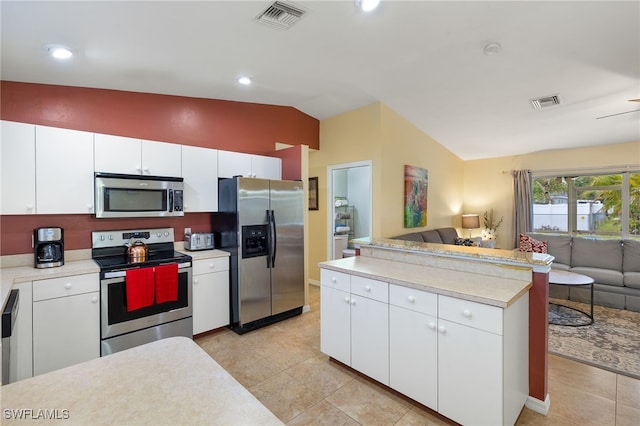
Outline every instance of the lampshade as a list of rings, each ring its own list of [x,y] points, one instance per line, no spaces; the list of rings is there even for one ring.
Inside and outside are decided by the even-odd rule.
[[[477,214],[464,214],[466,215],[462,215],[462,228],[465,229],[475,229],[480,228],[479,215]]]

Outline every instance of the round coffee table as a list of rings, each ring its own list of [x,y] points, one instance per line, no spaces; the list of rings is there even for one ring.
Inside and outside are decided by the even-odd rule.
[[[558,309],[562,308],[575,311],[589,318],[589,322],[585,323],[576,324],[553,322],[549,320],[550,325],[551,324],[570,326],[585,326],[593,324],[594,320],[593,309],[593,305],[594,279],[588,276],[567,271],[555,270],[551,270],[549,273],[549,284],[552,284],[568,286],[583,286],[590,285],[590,314],[575,308],[557,303],[550,303],[550,305],[558,306]]]

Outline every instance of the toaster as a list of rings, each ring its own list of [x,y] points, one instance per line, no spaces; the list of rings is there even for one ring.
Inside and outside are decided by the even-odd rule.
[[[214,238],[213,233],[189,233],[185,235],[184,248],[191,251],[202,250],[209,250],[214,249]]]

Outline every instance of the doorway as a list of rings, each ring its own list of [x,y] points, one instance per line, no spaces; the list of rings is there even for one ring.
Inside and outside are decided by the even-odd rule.
[[[372,229],[372,175],[371,171],[372,161],[363,161],[327,166],[328,197],[326,205],[328,209],[327,215],[328,223],[328,259],[337,259],[343,257],[343,250],[352,248],[352,239],[371,237]]]

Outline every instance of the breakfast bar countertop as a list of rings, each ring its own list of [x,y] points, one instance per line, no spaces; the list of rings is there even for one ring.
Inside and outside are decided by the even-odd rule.
[[[161,424],[280,425],[284,424],[194,342],[186,337],[174,337],[161,340],[0,387],[3,413],[3,424],[48,423],[47,419],[65,424],[105,424],[154,425]]]

